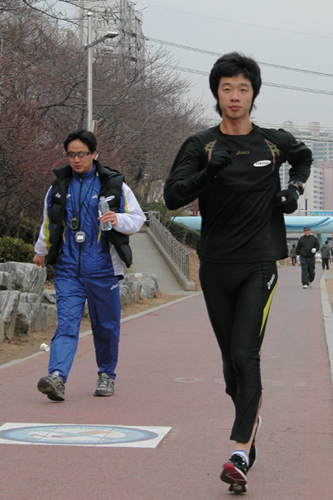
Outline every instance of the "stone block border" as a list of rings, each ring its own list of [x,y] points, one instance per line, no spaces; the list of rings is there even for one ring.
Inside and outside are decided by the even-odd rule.
[[[46,329],[52,326],[56,326],[58,321],[57,315],[56,296],[54,290],[45,289],[46,270],[33,264],[27,263],[8,262],[0,264],[0,343],[6,338],[11,339],[16,335],[25,335],[34,331]],[[156,275],[145,276],[132,273],[127,275],[119,282],[121,302],[122,306],[137,302],[142,298],[152,299],[157,296],[158,284]],[[84,316],[89,316],[88,308],[86,303]]]

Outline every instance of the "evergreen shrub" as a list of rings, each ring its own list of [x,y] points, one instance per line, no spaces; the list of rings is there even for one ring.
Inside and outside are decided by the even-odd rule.
[[[35,254],[33,245],[25,242],[22,239],[10,237],[0,237],[0,262],[15,262],[32,263]],[[51,265],[46,265],[47,277],[47,281],[53,281],[55,272],[55,266]]]
[[[7,262],[11,261],[16,262],[32,263],[32,260],[35,254],[33,245],[25,242],[25,241],[19,238],[15,238],[7,236],[0,238],[0,262]]]
[[[197,249],[197,244],[200,237],[200,233],[187,227],[181,224],[171,221],[166,224],[167,228],[174,237],[179,241],[188,245],[193,248]]]

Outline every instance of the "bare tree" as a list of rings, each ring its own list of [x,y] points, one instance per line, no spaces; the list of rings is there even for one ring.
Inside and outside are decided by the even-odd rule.
[[[34,0],[3,0],[0,9],[0,68],[0,205],[2,217],[0,235],[7,231],[23,216],[33,218],[42,213],[42,205],[45,192],[53,176],[52,170],[65,162],[62,143],[68,132],[76,128],[85,128],[87,113],[86,77],[87,73],[87,54],[72,31],[59,31],[53,2],[38,2]],[[147,202],[152,185],[165,180],[178,147],[185,137],[201,128],[200,118],[203,107],[187,98],[190,84],[166,68],[171,64],[168,52],[146,53],[144,60],[134,62],[121,51],[95,50],[93,66],[94,96],[94,116],[98,121],[98,137],[100,158],[103,163],[124,172],[128,184],[140,194],[143,203]]]
[[[50,179],[50,162],[57,144],[49,132],[39,109],[45,93],[45,79],[41,70],[45,64],[45,55],[41,49],[43,45],[49,43],[41,31],[42,23],[27,11],[20,11],[20,15],[12,16],[12,12],[8,12],[1,25],[1,39],[0,62],[1,66],[0,89],[0,159],[1,163],[0,176],[0,198],[2,221],[8,233],[23,215],[27,217],[36,215],[36,207],[40,208],[41,200],[41,191],[45,191],[45,181]]]
[[[131,183],[142,194],[142,202],[146,203],[152,183],[157,180],[165,180],[176,151],[185,137],[201,128],[200,119],[202,108],[199,104],[186,98],[190,87],[189,82],[181,79],[175,73],[167,72],[165,68],[170,66],[170,58],[166,52],[160,52],[153,54],[147,54],[144,67],[135,70],[126,59],[119,58],[108,63],[107,56],[102,56],[95,62],[94,89],[95,114],[100,118],[99,135],[103,142],[103,153],[111,164],[116,163]],[[105,68],[100,72],[98,68]]]

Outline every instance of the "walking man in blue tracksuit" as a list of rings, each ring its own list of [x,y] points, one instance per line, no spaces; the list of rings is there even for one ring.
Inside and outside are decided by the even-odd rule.
[[[58,319],[58,326],[52,339],[51,344],[48,375],[40,379],[37,385],[38,390],[52,400],[61,401],[65,400],[65,384],[74,359],[78,343],[79,330],[86,299],[88,303],[98,369],[98,380],[94,396],[110,396],[114,394],[115,369],[117,364],[120,327],[120,307],[119,281],[124,275],[124,266],[130,267],[132,259],[128,235],[138,231],[144,222],[145,217],[132,191],[124,182],[122,174],[102,165],[96,158],[97,141],[93,133],[82,130],[77,130],[70,133],[64,142],[64,146],[69,164],[54,171],[55,178],[45,197],[43,220],[38,240],[35,246],[35,255],[33,261],[36,265],[44,267],[45,256],[47,264],[55,264],[56,268],[54,282],[56,292]],[[105,197],[108,202],[110,210],[98,217],[98,203],[101,196]],[[101,231],[100,220],[112,223],[111,231]]]

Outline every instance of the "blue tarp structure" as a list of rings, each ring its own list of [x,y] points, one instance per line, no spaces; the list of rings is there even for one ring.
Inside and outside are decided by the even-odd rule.
[[[287,232],[302,232],[304,227],[305,226],[309,226],[313,233],[333,233],[333,217],[323,216],[285,216],[285,220]],[[182,217],[180,216],[173,218],[175,222],[182,224],[194,230],[200,231],[201,227],[201,216],[186,216]]]

